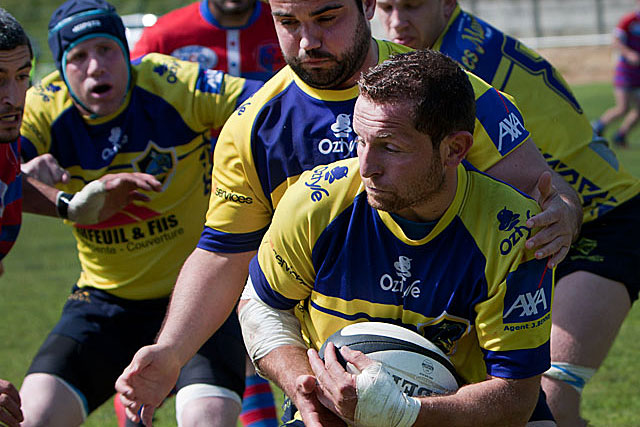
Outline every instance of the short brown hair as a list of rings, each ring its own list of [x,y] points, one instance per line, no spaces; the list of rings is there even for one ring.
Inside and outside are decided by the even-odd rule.
[[[473,134],[475,123],[475,94],[466,72],[454,61],[442,53],[427,49],[395,55],[362,75],[359,81],[360,94],[374,102],[385,103],[399,103],[410,102],[414,104],[412,117],[416,130],[429,135],[435,147],[449,134],[458,131],[467,131]]]

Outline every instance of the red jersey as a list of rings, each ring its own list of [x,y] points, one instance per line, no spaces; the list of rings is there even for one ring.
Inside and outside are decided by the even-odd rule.
[[[640,52],[640,12],[634,11],[623,16],[614,30],[614,36],[624,44],[635,51]],[[615,86],[620,87],[626,87],[635,88],[640,87],[640,66],[630,63],[620,54],[616,67],[614,79]]]
[[[170,12],[159,18],[155,25],[146,29],[132,51],[130,57],[135,58],[151,52],[155,52],[172,55],[181,59],[200,63],[203,68],[211,68],[223,71],[232,75],[250,79],[266,81],[284,65],[284,59],[280,49],[269,6],[261,1],[257,1],[253,13],[245,26],[224,28],[210,12],[207,0],[203,0]]]
[[[22,203],[22,178],[20,172],[20,165],[19,156],[20,148],[19,141],[11,143],[0,143],[0,260],[2,260],[12,247],[18,235],[21,223]]]

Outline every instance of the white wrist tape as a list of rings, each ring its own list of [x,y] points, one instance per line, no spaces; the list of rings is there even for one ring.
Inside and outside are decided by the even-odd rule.
[[[241,298],[247,301],[246,305],[238,312],[244,341],[249,355],[254,364],[260,359],[276,348],[285,345],[290,345],[307,348],[302,338],[300,323],[293,313],[293,309],[285,311],[276,309],[264,303],[256,293],[249,277]]]
[[[68,210],[68,219],[79,224],[94,224],[98,222],[99,218],[99,214],[105,203],[106,193],[105,185],[101,181],[95,180],[88,184],[79,192],[75,194],[69,203]]]
[[[358,400],[355,412],[355,424],[364,427],[384,427],[388,426],[399,427],[408,427],[414,425],[420,410],[420,401],[403,393],[391,376],[381,364],[376,362],[366,368],[356,376],[356,381]]]

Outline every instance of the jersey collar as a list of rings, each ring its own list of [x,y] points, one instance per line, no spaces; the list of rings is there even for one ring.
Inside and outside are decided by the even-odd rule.
[[[408,245],[415,246],[423,245],[429,242],[439,235],[444,230],[445,230],[452,221],[459,213],[467,195],[468,188],[468,176],[464,167],[461,165],[457,167],[457,177],[456,194],[452,202],[443,215],[429,234],[423,238],[418,240],[414,240],[409,238],[388,212],[376,210],[379,217],[384,224],[394,235],[397,238]]]

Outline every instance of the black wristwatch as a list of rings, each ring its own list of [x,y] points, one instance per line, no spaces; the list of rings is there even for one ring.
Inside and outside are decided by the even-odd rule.
[[[60,191],[57,196],[56,207],[57,213],[59,217],[64,219],[68,219],[68,209],[70,202],[74,196],[74,194],[67,193]]]

